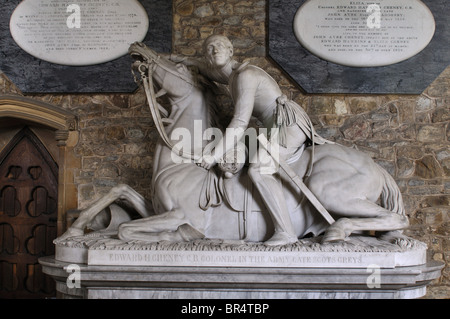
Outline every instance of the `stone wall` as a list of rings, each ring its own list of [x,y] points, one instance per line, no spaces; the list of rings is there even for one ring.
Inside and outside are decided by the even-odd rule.
[[[91,202],[100,197],[110,190],[112,186],[122,183],[129,184],[144,196],[150,197],[150,183],[152,172],[152,161],[153,151],[158,135],[155,129],[143,92],[139,90],[133,94],[92,94],[88,95],[78,94],[68,95],[64,94],[38,95],[29,95],[29,97],[59,106],[72,112],[77,116],[79,133],[78,142],[74,149],[77,163],[72,163],[78,167],[73,176],[74,182],[78,187],[78,208],[84,208]],[[16,86],[8,80],[4,74],[0,74],[0,93],[7,93],[22,94]]]
[[[421,95],[306,95],[267,57],[266,0],[174,0],[173,52],[194,56],[200,56],[202,42],[209,34],[218,33],[226,35],[233,41],[237,60],[248,60],[264,69],[277,80],[284,93],[302,105],[308,113],[322,136],[349,146],[355,146],[369,154],[392,174],[401,188],[411,225],[405,234],[428,243],[431,259],[446,261],[447,266],[441,278],[434,281],[428,290],[427,298],[450,298],[450,277],[448,264],[450,257],[449,216],[450,162],[449,135],[450,67],[445,70]],[[153,152],[157,134],[145,102],[145,97],[141,89],[133,94],[69,95],[36,95],[32,97],[69,109],[78,116],[80,137],[75,152],[81,163],[79,171],[73,178],[78,187],[78,205],[81,209],[119,183],[127,183],[150,200],[150,184]],[[4,75],[0,75],[0,93],[20,93]],[[224,97],[226,119],[231,115],[231,102]]]

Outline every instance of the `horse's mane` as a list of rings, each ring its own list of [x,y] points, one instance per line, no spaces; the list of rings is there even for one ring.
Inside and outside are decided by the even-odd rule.
[[[219,128],[223,131],[225,126],[220,122],[220,118],[223,117],[223,112],[220,107],[220,102],[218,96],[229,95],[228,90],[224,85],[218,84],[208,79],[204,76],[199,73],[196,67],[188,66],[188,69],[191,74],[193,84],[202,91],[209,114],[209,127]],[[170,102],[163,97],[165,96],[161,96],[160,100],[164,108],[170,113]],[[159,90],[161,88],[155,83],[154,83]]]

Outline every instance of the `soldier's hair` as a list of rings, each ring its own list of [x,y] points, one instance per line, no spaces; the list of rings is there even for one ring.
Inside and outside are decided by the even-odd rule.
[[[217,39],[222,41],[228,48],[233,49],[233,46],[231,42],[226,36],[220,35],[213,35],[215,34],[208,36],[205,40],[203,44],[203,52],[206,52],[207,47],[208,43],[214,39]]]

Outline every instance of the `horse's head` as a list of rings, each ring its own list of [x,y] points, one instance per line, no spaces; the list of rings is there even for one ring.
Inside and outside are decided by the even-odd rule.
[[[169,98],[176,99],[186,96],[191,91],[193,86],[195,86],[195,78],[185,65],[175,63],[167,59],[148,47],[144,44],[140,42],[136,42],[130,45],[128,52],[135,61],[132,67],[140,72],[147,72],[147,68],[152,68],[152,74],[153,78],[158,85],[167,92]]]
[[[128,52],[131,56],[133,58],[138,61],[144,62],[148,62],[155,61],[159,59],[159,55],[153,50],[148,47],[143,43],[139,42],[134,42],[134,43],[130,45]]]

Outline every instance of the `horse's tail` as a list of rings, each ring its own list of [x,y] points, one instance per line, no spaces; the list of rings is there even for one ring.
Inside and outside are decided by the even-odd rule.
[[[382,191],[380,198],[381,204],[382,207],[387,209],[397,214],[405,216],[406,214],[404,205],[402,195],[399,188],[397,184],[391,175],[383,168],[379,166],[381,172],[384,178],[384,183]]]

